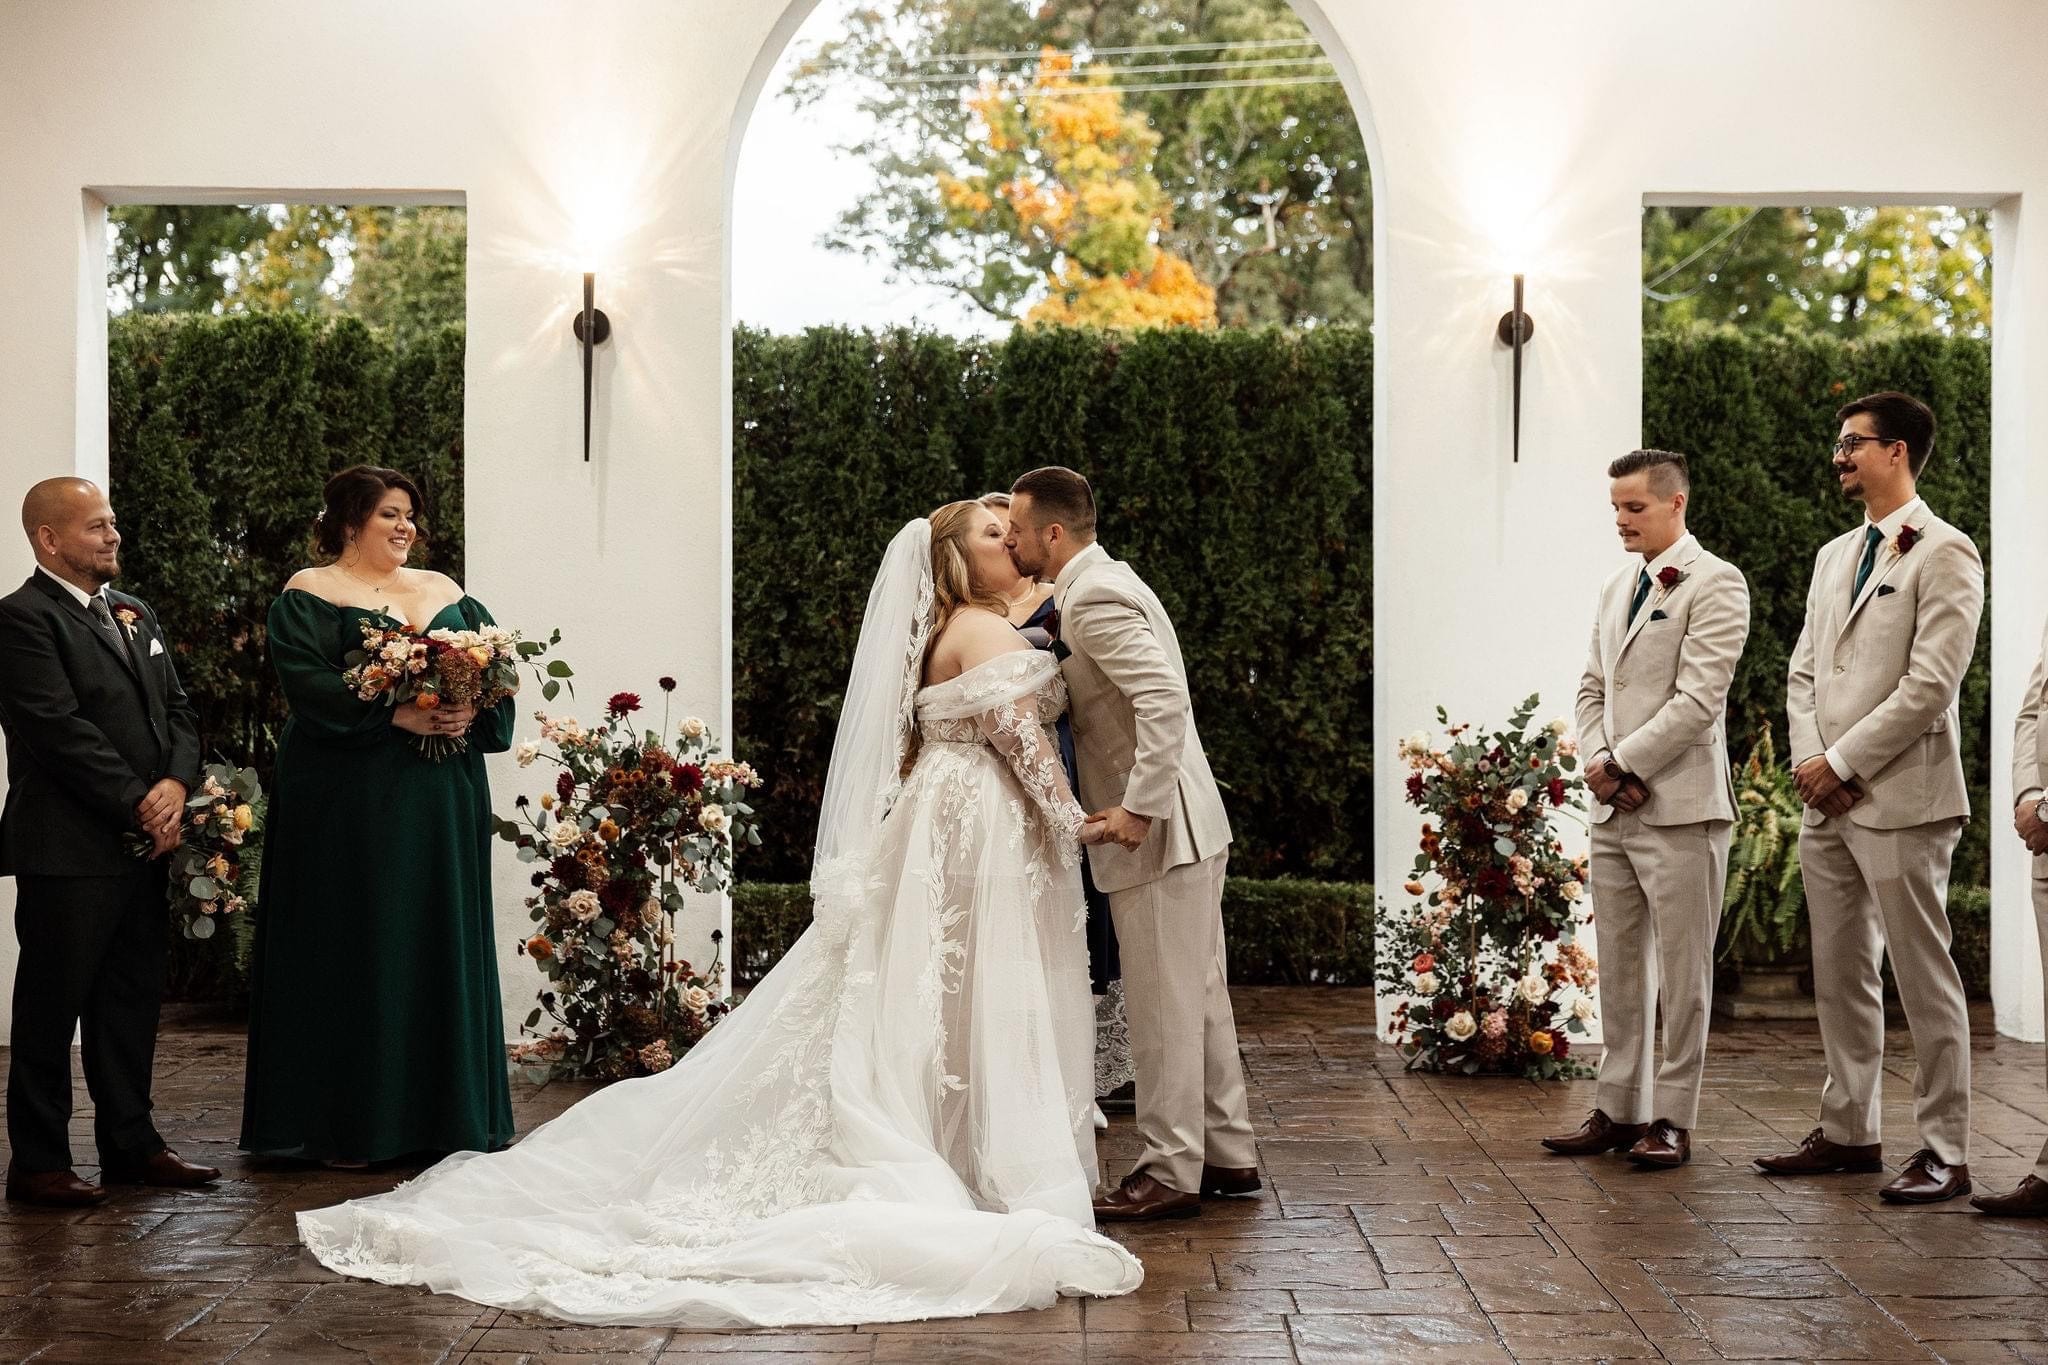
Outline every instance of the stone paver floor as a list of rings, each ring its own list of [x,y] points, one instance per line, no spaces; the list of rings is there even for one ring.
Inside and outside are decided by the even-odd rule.
[[[1210,1204],[1200,1218],[1117,1233],[1146,1263],[1147,1283],[1131,1297],[981,1319],[800,1332],[722,1333],[576,1327],[330,1275],[295,1246],[292,1212],[389,1187],[411,1170],[350,1174],[243,1162],[235,1152],[243,1048],[236,1028],[187,1024],[166,1032],[159,1059],[159,1121],[175,1147],[228,1169],[218,1189],[196,1194],[133,1191],[86,1215],[8,1207],[0,1215],[0,1359],[40,1361],[439,1362],[643,1361],[704,1354],[731,1365],[876,1362],[1451,1361],[1650,1359],[2048,1360],[2048,1225],[1990,1221],[1964,1204],[1895,1210],[1875,1198],[1880,1176],[1767,1180],[1746,1160],[1796,1141],[1811,1126],[1822,1061],[1812,1025],[1718,1025],[1693,1165],[1675,1172],[1641,1173],[1617,1159],[1551,1159],[1534,1139],[1572,1125],[1591,1104],[1592,1085],[1415,1077],[1372,1038],[1370,995],[1356,991],[1258,988],[1235,992],[1267,1187],[1259,1198]],[[2042,1048],[1995,1038],[1983,1013],[1976,1021],[1974,1173],[1981,1188],[2007,1189],[2025,1173],[2048,1125]],[[1910,1042],[1896,1032],[1887,1084],[1888,1157],[1895,1166],[1912,1148]],[[521,1132],[574,1102],[580,1087],[514,1088]],[[1128,1119],[1118,1120],[1104,1149],[1116,1174],[1136,1150]],[[92,1150],[83,1113],[77,1147]]]

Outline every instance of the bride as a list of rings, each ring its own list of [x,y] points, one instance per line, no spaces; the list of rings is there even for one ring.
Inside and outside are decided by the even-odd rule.
[[[601,1090],[504,1152],[457,1154],[389,1194],[298,1214],[300,1238],[328,1268],[380,1282],[418,1284],[486,1304],[597,1325],[762,1326],[896,1321],[1046,1307],[1060,1294],[1110,1296],[1135,1290],[1143,1272],[1130,1252],[1094,1232],[1093,1034],[1077,842],[1096,837],[1069,790],[1048,729],[1067,701],[1055,661],[1012,630],[992,584],[1004,552],[1001,522],[978,502],[955,502],[905,526],[890,543],[867,604],[824,792],[812,880],[815,921],[744,1003],[670,1071]]]

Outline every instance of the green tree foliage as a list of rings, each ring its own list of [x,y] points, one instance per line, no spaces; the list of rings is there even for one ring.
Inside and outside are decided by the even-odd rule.
[[[1157,246],[1190,263],[1198,281],[1216,291],[1218,318],[1227,325],[1369,322],[1371,274],[1370,183],[1360,130],[1345,93],[1287,0],[1092,0],[1088,3],[1019,4],[1016,0],[890,0],[851,12],[842,32],[805,54],[787,93],[800,104],[852,83],[874,131],[848,148],[874,167],[876,187],[847,212],[831,244],[885,262],[901,276],[944,285],[1000,318],[1020,317],[1061,258],[1041,237],[980,218],[964,221],[943,191],[944,178],[971,179],[995,169],[1007,150],[991,144],[971,98],[983,79],[1024,92],[1041,48],[1079,53],[1081,76],[1103,69],[1159,138],[1149,169],[1173,206]],[[1237,82],[1222,89],[1167,89],[1214,82]],[[1166,49],[1138,53],[1108,51],[1132,46]],[[962,60],[961,54],[1024,54]]]
[[[1973,337],[1988,336],[1991,312],[1989,211],[1898,207],[1869,209],[1709,207],[1655,208],[1644,215],[1645,330],[1699,323],[1727,324],[1758,332],[1813,333],[1848,339],[1876,339],[1918,331]]]

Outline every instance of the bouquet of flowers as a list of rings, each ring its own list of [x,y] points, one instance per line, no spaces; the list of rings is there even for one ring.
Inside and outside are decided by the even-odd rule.
[[[721,948],[703,971],[675,955],[674,917],[684,908],[684,890],[718,891],[730,886],[734,849],[762,842],[746,794],[762,782],[750,765],[718,758],[718,744],[703,721],[689,716],[671,729],[666,704],[660,729],[639,729],[630,718],[642,708],[638,694],[622,692],[609,699],[602,723],[588,731],[576,719],[539,713],[542,739],[519,744],[515,755],[522,767],[544,759],[559,766],[553,787],[535,800],[517,797],[518,818],[494,820],[496,834],[516,846],[520,860],[536,865],[527,904],[537,932],[520,947],[548,980],[524,1026],[534,1040],[514,1045],[513,1056],[534,1079],[581,1077],[616,1079],[662,1072],[689,1049],[734,1003],[725,993]],[[553,1022],[547,1033],[537,1033],[543,1014]],[[673,692],[674,679],[661,679],[663,694]]]
[[[1426,813],[1412,875],[1402,889],[1419,903],[1381,917],[1378,976],[1386,992],[1404,997],[1392,1015],[1398,1046],[1411,1069],[1523,1075],[1535,1079],[1590,1075],[1590,1069],[1570,1056],[1570,1035],[1583,1035],[1594,1016],[1595,962],[1575,940],[1586,878],[1585,858],[1567,858],[1551,827],[1557,814],[1577,816],[1584,806],[1575,745],[1561,719],[1530,729],[1538,698],[1530,696],[1502,730],[1483,735],[1436,712],[1448,743],[1436,745],[1425,731],[1402,740],[1398,749],[1409,770],[1406,799]]]
[[[207,765],[199,788],[188,795],[186,824],[179,846],[172,852],[167,896],[186,939],[208,939],[227,917],[235,916],[237,925],[245,923],[255,898],[260,862],[261,835],[267,802],[255,770],[219,763]],[[150,844],[138,834],[136,852],[146,857]]]
[[[419,634],[401,627],[382,626],[365,619],[361,624],[363,646],[346,654],[342,681],[359,699],[433,710],[445,705],[472,705],[481,712],[518,693],[520,664],[525,663],[542,676],[538,658],[561,639],[557,629],[546,642],[526,640],[517,632],[489,625],[475,631],[438,629]],[[424,756],[437,762],[468,749],[467,737],[458,735],[414,735],[414,744]],[[546,694],[551,701],[564,680],[573,675],[567,664],[555,659],[545,667]]]

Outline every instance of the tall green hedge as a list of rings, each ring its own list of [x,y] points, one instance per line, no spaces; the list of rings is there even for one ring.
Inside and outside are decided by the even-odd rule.
[[[1007,487],[1026,468],[1060,462],[1085,472],[1098,487],[1103,543],[1143,573],[1176,621],[1206,746],[1232,808],[1234,872],[1366,880],[1370,875],[1370,336],[1361,331],[1103,334],[1058,330],[1024,330],[1000,344],[901,331],[877,335],[828,328],[783,338],[743,329],[735,337],[735,725],[740,750],[768,775],[766,848],[749,859],[749,876],[778,881],[804,877],[834,722],[863,604],[882,548],[901,523],[951,500]]]
[[[1857,343],[1814,337],[1754,337],[1727,330],[1698,329],[1650,334],[1644,345],[1644,443],[1684,452],[1690,457],[1694,488],[1688,523],[1709,548],[1741,567],[1752,592],[1751,634],[1729,699],[1730,753],[1746,755],[1760,730],[1770,728],[1780,754],[1788,753],[1785,695],[1788,662],[1798,637],[1816,553],[1825,542],[1861,521],[1861,507],[1842,497],[1830,467],[1838,406],[1880,388],[1905,390],[1932,404],[1939,422],[1935,453],[1920,483],[1930,508],[1971,536],[1990,561],[1990,355],[1987,341],[1920,335]],[[1988,818],[1990,608],[1987,603],[1975,657],[1961,696],[1963,754],[1975,812],[1956,858],[1955,881],[1988,885]]]

